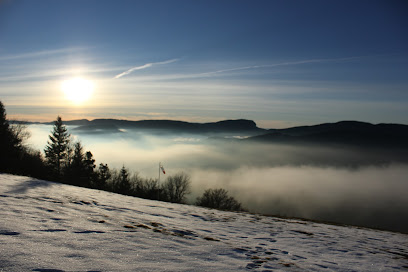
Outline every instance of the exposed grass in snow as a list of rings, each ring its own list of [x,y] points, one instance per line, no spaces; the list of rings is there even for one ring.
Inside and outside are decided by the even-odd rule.
[[[405,234],[343,226],[328,225],[315,222],[262,216],[246,213],[225,212],[198,207],[147,200],[24,177],[0,174],[0,270],[5,271],[232,271],[243,270],[276,271],[400,271],[408,268],[408,236]]]

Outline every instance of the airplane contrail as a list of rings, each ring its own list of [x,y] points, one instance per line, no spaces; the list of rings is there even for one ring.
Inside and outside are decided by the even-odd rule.
[[[286,62],[271,64],[262,65],[258,65],[239,67],[220,70],[202,73],[198,74],[200,76],[207,76],[215,74],[234,71],[243,70],[274,67],[283,66],[296,65],[301,64],[318,63],[331,62],[352,60],[362,58],[360,57],[345,57],[347,58],[343,58],[321,59],[313,59],[297,61],[290,62]]]
[[[114,78],[117,79],[127,75],[133,72],[133,71],[140,70],[152,67],[152,66],[161,65],[172,63],[177,61],[180,59],[173,59],[169,60],[160,62],[148,63],[147,63],[143,65],[139,66],[133,67],[115,76]]]

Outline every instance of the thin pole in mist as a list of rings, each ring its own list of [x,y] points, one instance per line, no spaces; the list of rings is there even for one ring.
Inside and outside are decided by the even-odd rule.
[[[160,189],[159,191],[160,181],[161,171],[162,171],[164,175],[165,173],[165,172],[164,168],[161,163],[160,161],[159,163],[159,173],[158,184],[158,188],[157,190],[158,194],[157,192],[158,198],[158,200],[160,200],[159,197]]]

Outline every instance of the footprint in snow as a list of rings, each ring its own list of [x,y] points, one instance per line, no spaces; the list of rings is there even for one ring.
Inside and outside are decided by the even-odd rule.
[[[0,230],[0,235],[7,235],[14,236],[12,235],[17,235],[21,234],[19,232],[9,231],[4,230]]]
[[[202,216],[194,214],[191,214],[192,217],[198,218],[204,221],[210,221],[208,219]],[[188,215],[190,214],[186,214],[184,215]]]
[[[299,234],[303,234],[309,236],[313,236],[313,233],[308,232],[299,230],[291,230],[291,232],[298,233]]]
[[[49,232],[64,232],[68,230],[62,229],[42,229],[40,230],[34,230],[34,231]]]
[[[53,212],[56,210],[50,209],[49,209],[41,207],[35,207],[38,209],[49,212]]]
[[[76,233],[81,234],[96,233],[104,233],[106,232],[102,231],[88,230],[84,231],[77,231],[73,233]]]
[[[232,250],[236,252],[239,253],[244,253],[248,252],[249,248],[236,248]]]
[[[44,269],[38,268],[40,269],[34,269],[31,271],[44,272],[65,272],[64,270],[54,269]]]

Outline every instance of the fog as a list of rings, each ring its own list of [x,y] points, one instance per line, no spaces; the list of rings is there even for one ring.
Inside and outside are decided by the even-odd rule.
[[[406,150],[385,150],[379,147],[374,149],[346,148],[339,146],[295,146],[271,144],[261,144],[246,140],[217,140],[205,135],[198,135],[178,133],[171,133],[124,130],[120,133],[83,134],[75,131],[73,127],[69,127],[74,139],[81,141],[85,148],[93,153],[97,163],[107,163],[112,168],[126,167],[145,177],[158,178],[158,165],[160,161],[166,170],[166,176],[182,171],[188,173],[192,179],[192,193],[187,200],[191,203],[207,188],[225,188],[250,211],[266,214],[328,221],[338,223],[359,225],[408,232],[408,199],[406,195],[408,188],[408,159]],[[29,125],[28,128],[32,135],[28,142],[34,148],[43,150],[53,126],[41,125]],[[243,137],[247,135],[229,135]]]

